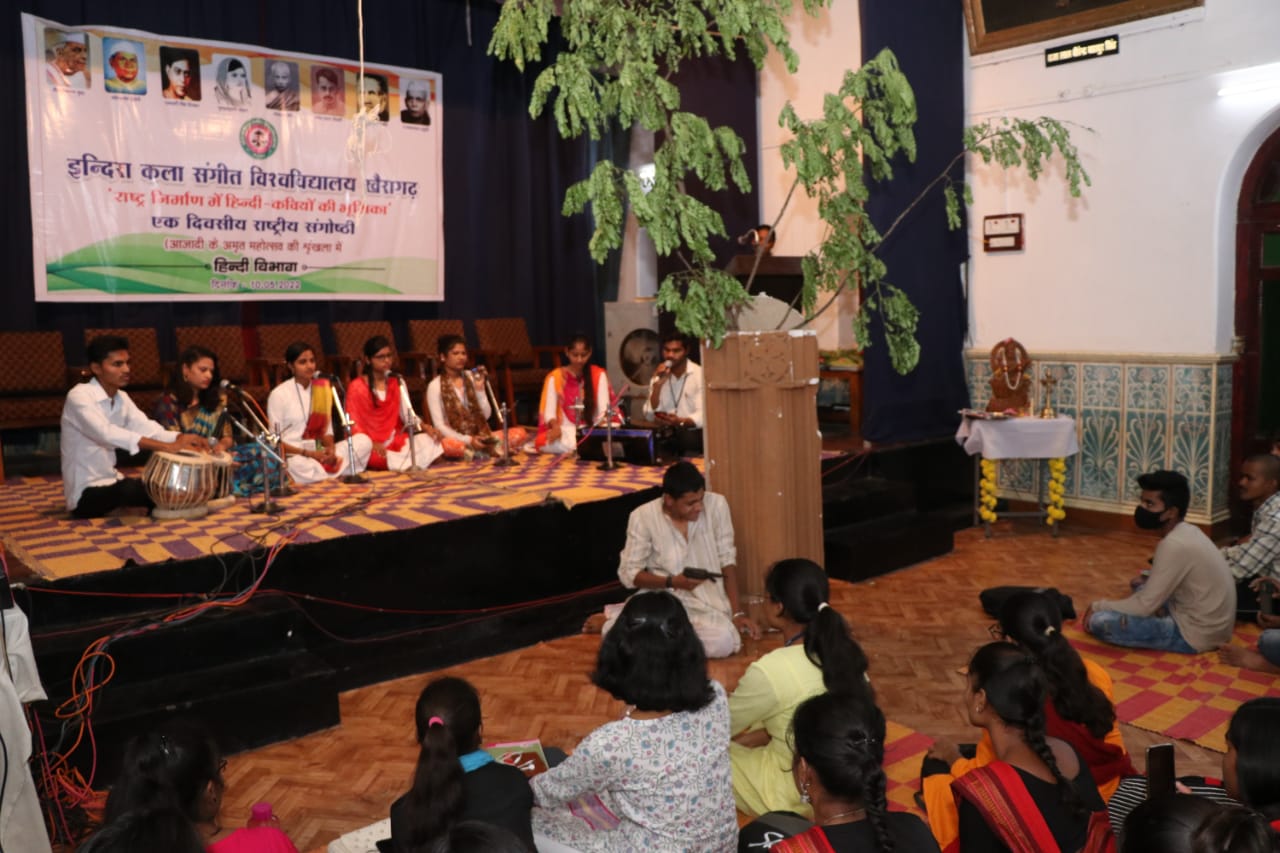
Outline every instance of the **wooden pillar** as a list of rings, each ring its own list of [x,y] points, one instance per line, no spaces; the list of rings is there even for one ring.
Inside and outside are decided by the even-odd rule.
[[[806,331],[731,332],[720,349],[703,348],[706,401],[705,442],[708,488],[727,497],[734,524],[741,589],[745,594],[762,595],[767,568],[779,559],[802,556],[823,563],[823,541],[820,442],[816,408],[819,356],[816,332]]]

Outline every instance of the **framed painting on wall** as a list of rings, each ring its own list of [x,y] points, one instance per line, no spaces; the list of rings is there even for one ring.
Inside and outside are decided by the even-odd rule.
[[[977,54],[1062,37],[1082,32],[1205,5],[1203,0],[963,0],[971,54]]]

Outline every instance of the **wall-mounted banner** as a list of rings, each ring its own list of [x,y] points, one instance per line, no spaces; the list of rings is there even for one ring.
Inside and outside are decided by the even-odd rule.
[[[428,71],[368,65],[361,85],[358,65],[344,60],[98,26],[68,27],[24,14],[25,74],[36,297],[38,301],[313,299],[441,300],[443,296],[442,76]]]

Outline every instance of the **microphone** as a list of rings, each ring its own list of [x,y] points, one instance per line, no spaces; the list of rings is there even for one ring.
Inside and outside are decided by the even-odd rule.
[[[670,358],[663,361],[663,366],[669,370],[673,368],[673,362]]]
[[[220,388],[225,391],[234,392],[237,396],[244,397],[244,392],[240,386],[227,379],[223,379],[220,383]]]

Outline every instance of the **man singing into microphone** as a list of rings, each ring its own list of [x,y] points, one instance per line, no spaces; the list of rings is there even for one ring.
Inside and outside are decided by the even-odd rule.
[[[67,509],[77,518],[101,517],[118,508],[140,506],[150,509],[154,506],[140,479],[123,477],[115,468],[115,452],[117,448],[136,454],[140,449],[209,451],[208,440],[198,435],[172,432],[142,413],[124,390],[130,379],[128,341],[119,336],[97,336],[88,343],[87,353],[92,379],[69,390],[61,417],[61,465]]]
[[[657,424],[676,428],[673,440],[675,450],[685,453],[700,453],[702,449],[702,429],[704,425],[704,388],[702,368],[689,360],[687,339],[674,329],[663,336],[662,347],[664,362],[658,366],[650,382],[649,394],[643,409],[645,417],[654,420]]]

